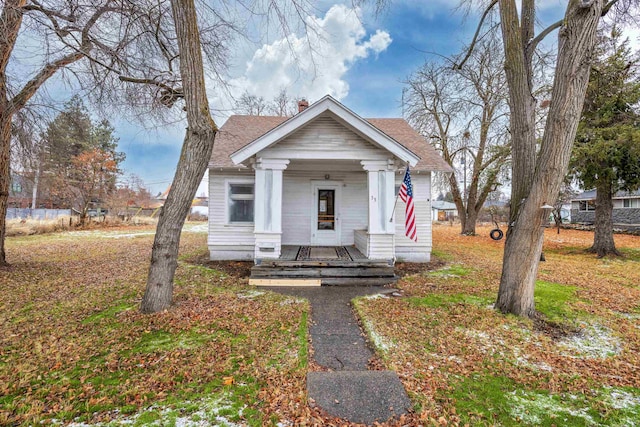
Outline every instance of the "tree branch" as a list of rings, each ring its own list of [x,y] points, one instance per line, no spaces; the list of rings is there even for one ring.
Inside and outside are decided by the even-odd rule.
[[[619,0],[611,0],[603,6],[603,8],[601,14],[602,17],[606,15],[612,7],[612,6],[616,4]]]
[[[145,84],[155,86],[161,89],[159,93],[159,101],[164,105],[170,108],[179,99],[184,98],[184,94],[182,88],[174,88],[164,83],[154,79],[144,78],[137,78],[119,75],[118,77],[120,81],[139,84]]]
[[[68,22],[76,22],[76,18],[72,15],[65,15],[57,11],[50,9],[45,8],[40,2],[35,0],[31,0],[31,4],[25,5],[22,8],[23,10],[28,11],[37,11],[42,13],[46,15],[50,20],[54,17],[61,19]]]
[[[484,11],[482,16],[478,24],[477,28],[470,45],[465,56],[459,64],[454,64],[453,69],[457,69],[457,70],[461,69],[471,55],[477,41],[480,31],[485,20],[491,10],[498,2],[498,0],[492,0],[491,2]]]
[[[557,29],[561,27],[564,21],[563,19],[552,24],[546,28],[541,32],[534,38],[530,40],[527,46],[527,53],[532,52],[543,39],[552,32]]]
[[[81,59],[85,55],[81,52],[74,52],[64,56],[55,61],[49,63],[44,66],[37,75],[27,82],[20,92],[14,96],[10,102],[10,109],[14,112],[22,108],[35,93],[56,71]]]
[[[69,46],[76,51],[67,54],[58,59],[47,64],[30,80],[24,86],[10,101],[10,108],[14,112],[22,108],[42,85],[60,69],[73,63],[88,55],[91,49],[91,44],[89,40],[89,32],[103,14],[110,12],[120,10],[107,5],[98,9],[90,18],[85,25],[81,32],[82,36],[79,47]],[[54,16],[47,14],[53,25],[57,26]],[[108,4],[113,2],[109,0]],[[35,2],[36,6],[39,3]]]

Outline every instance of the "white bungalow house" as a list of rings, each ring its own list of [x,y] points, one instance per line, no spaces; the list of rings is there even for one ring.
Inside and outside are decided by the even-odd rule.
[[[290,247],[345,247],[369,260],[385,260],[392,265],[395,260],[426,262],[430,260],[431,246],[431,171],[452,171],[430,144],[402,119],[363,119],[329,95],[309,106],[304,100],[299,103],[299,113],[292,117],[246,116],[230,116],[217,135],[209,168],[209,222],[208,245],[211,260],[254,260],[256,264],[280,258]],[[396,197],[407,163],[411,168],[418,236],[417,243],[409,239],[404,234],[405,205]]]

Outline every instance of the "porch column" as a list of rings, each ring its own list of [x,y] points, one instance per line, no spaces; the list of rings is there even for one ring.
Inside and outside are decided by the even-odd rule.
[[[369,216],[368,226],[369,234],[394,234],[395,230],[394,222],[390,220],[393,211],[395,182],[395,165],[393,160],[377,160],[375,161],[361,161],[364,170],[366,170],[368,175],[368,194]]]
[[[254,232],[256,240],[255,249],[255,260],[266,258],[279,258],[281,251],[282,217],[282,205],[283,171],[289,165],[289,160],[279,159],[270,159],[258,158],[254,166],[255,170],[254,226]]]

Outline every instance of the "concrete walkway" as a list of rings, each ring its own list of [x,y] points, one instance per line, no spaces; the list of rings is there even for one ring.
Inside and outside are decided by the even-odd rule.
[[[310,372],[307,376],[307,386],[309,398],[330,414],[350,421],[365,424],[372,424],[376,421],[383,422],[394,416],[405,413],[410,407],[411,403],[396,373],[391,371],[368,371],[367,366],[373,354],[366,341],[354,315],[350,302],[354,297],[391,292],[388,288],[374,287],[272,287],[271,290],[285,294],[308,299],[312,307],[310,332],[313,349],[313,359],[320,365],[331,370],[327,372]]]

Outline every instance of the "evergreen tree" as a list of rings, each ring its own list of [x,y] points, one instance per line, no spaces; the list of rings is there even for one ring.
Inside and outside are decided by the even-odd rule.
[[[596,188],[597,193],[596,200],[594,245],[588,250],[601,257],[607,255],[619,255],[614,243],[613,232],[613,196],[620,190],[633,191],[640,188],[640,83],[638,70],[639,60],[638,53],[632,53],[627,40],[621,40],[620,32],[614,29],[609,37],[601,37],[597,59],[594,64],[590,78],[582,114],[572,154],[571,171],[574,177],[580,181],[585,188]]]
[[[45,143],[45,157],[42,170],[45,184],[49,193],[56,203],[76,208],[85,214],[88,208],[88,204],[101,199],[114,191],[117,177],[120,173],[119,166],[125,157],[124,153],[116,151],[118,140],[114,135],[114,127],[106,120],[93,122],[88,110],[79,96],[74,96],[65,104],[65,108],[49,124],[43,136]],[[99,191],[87,195],[85,166],[82,162],[95,158],[109,158],[109,168],[104,168],[107,173],[100,176]],[[86,153],[94,153],[93,158]]]

